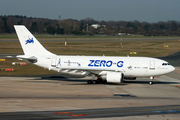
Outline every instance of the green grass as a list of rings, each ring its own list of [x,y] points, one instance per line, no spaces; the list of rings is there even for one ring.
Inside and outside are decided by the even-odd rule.
[[[28,62],[26,66],[14,66],[13,67],[12,62],[23,62],[25,61],[20,61],[16,59],[6,59],[6,61],[2,62],[0,62],[0,68],[12,68],[16,71],[12,72],[10,72],[0,71],[0,76],[12,76],[23,75],[28,76],[33,75],[37,75],[52,74],[56,74],[57,72],[47,70],[31,64],[29,63]]]
[[[64,38],[71,39],[121,39],[121,36],[83,36],[67,35],[57,35],[41,34],[34,34],[34,36],[38,39],[42,40],[42,39],[44,40],[49,39],[47,40],[56,39],[66,39]],[[147,36],[122,36],[124,40],[125,39],[134,39],[132,38],[137,39],[137,38],[140,39],[160,39],[164,38],[171,39],[169,38],[176,39],[180,39],[180,36],[153,36],[155,37]],[[16,34],[0,34],[0,39],[3,40],[10,40],[14,39],[12,40],[18,39]]]

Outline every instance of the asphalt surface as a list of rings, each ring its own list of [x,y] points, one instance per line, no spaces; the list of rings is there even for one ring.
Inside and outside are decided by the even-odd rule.
[[[161,57],[158,58],[161,59],[168,61],[171,65],[176,66],[180,66],[180,51],[178,52],[177,52],[173,54],[167,56]]]
[[[91,119],[120,119],[120,117],[126,120],[129,119],[134,119],[135,116],[138,119],[153,119],[155,115],[159,115],[157,118],[160,119],[160,116],[164,116],[163,118],[169,119],[171,115],[175,115],[171,118],[178,119],[179,119],[180,111],[180,87],[180,77],[179,73],[174,72],[165,76],[155,78],[154,85],[148,85],[149,78],[139,78],[134,81],[126,81],[121,84],[87,84],[86,81],[90,78],[76,78],[72,76],[68,77],[68,75],[60,74],[59,76],[29,77],[0,77],[0,119],[14,120],[27,119]],[[173,74],[174,78],[171,77]]]
[[[155,106],[137,107],[127,107],[115,108],[97,109],[92,109],[74,110],[55,111],[42,111],[24,112],[16,112],[0,113],[0,117],[1,119],[12,120],[22,120],[27,119],[25,120],[40,119],[46,120],[53,119],[83,119],[92,118],[117,117],[133,116],[148,115],[168,114],[180,114],[180,105],[172,105],[168,106]]]

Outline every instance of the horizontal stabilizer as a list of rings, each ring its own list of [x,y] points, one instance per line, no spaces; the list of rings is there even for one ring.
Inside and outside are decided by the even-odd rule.
[[[16,56],[16,57],[21,60],[25,60],[30,62],[33,63],[37,62],[37,58],[33,56],[23,55],[20,55]]]

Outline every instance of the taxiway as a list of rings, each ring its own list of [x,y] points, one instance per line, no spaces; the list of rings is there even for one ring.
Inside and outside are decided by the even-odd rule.
[[[92,118],[98,118],[98,119],[106,117],[106,119],[116,119],[119,117],[123,117],[123,119],[132,119],[134,115],[139,119],[153,119],[158,116],[166,116],[163,118],[179,118],[180,108],[179,103],[180,105],[180,79],[179,70],[177,67],[177,70],[169,74],[155,78],[154,85],[148,85],[149,78],[139,78],[134,81],[127,81],[121,84],[87,84],[86,81],[89,77],[81,78],[62,74],[50,76],[38,77],[0,77],[0,118],[7,119],[20,119],[24,118],[29,119],[77,119],[81,118],[85,119]]]

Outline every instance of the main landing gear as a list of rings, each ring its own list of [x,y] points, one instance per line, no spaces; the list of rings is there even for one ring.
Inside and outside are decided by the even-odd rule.
[[[88,79],[87,84],[97,84],[97,80],[89,80]]]
[[[108,82],[105,80],[103,80],[99,78],[96,80],[89,80],[88,79],[87,84],[104,84]]]
[[[88,84],[94,84],[107,83],[107,81],[105,80],[101,80],[103,79],[99,78],[96,80],[94,80],[95,76],[96,75],[92,74],[91,79],[92,80],[88,80],[87,83]]]
[[[152,76],[150,77],[151,81],[150,80],[149,85],[152,85],[153,83],[153,81],[154,77]]]

